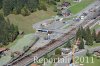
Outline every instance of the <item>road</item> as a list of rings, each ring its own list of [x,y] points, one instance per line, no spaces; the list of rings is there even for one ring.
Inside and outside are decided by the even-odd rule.
[[[70,30],[70,28],[68,28],[70,25],[75,25],[76,24],[77,27],[81,22],[83,22],[84,20],[81,20],[80,23],[76,21],[70,20],[69,21],[64,21],[67,22],[67,24],[66,23],[63,23],[63,21],[55,21],[51,19],[45,20],[44,21],[40,22],[33,25],[34,28],[37,30],[38,29],[40,28],[40,30],[49,30],[49,31],[53,31],[53,33],[49,35],[50,39],[45,41],[44,37],[45,38],[45,36],[48,37],[47,34],[44,35],[44,33],[41,33],[41,32],[40,33],[38,32],[36,33],[37,35],[40,36],[40,39],[43,39],[38,41],[33,47],[33,50],[34,50],[34,47],[39,48],[39,47],[42,47],[45,46],[46,44],[48,44],[49,41],[51,41],[50,39],[56,39],[59,38],[62,34],[67,33]],[[77,14],[77,18],[79,18],[83,13],[87,11],[88,13],[87,12],[88,16],[85,17],[84,19],[87,18],[88,21],[89,19],[93,18],[95,15],[94,14],[95,12],[90,12],[90,14],[89,14],[89,9],[96,7],[98,4],[100,4],[98,1],[95,1],[93,4],[90,5],[88,7],[82,10],[83,11]],[[41,26],[40,26],[41,24],[49,24],[42,29]],[[93,17],[89,17],[89,16],[93,16]],[[65,28],[65,27],[67,27]],[[44,29],[44,28],[46,28]],[[67,28],[68,28],[68,29]],[[71,29],[72,29],[72,28]]]

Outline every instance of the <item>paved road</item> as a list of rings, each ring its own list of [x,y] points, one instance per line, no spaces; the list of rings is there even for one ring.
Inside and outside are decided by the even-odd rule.
[[[50,36],[50,39],[56,39],[59,38],[61,35],[63,35],[64,33],[67,33],[70,30],[70,28],[68,28],[70,25],[75,25],[78,26],[79,24],[82,23],[84,20],[81,20],[80,23],[79,22],[75,22],[75,21],[71,20],[70,21],[67,21],[68,24],[65,25],[63,22],[60,21],[57,22],[57,21],[55,21],[54,20],[52,21],[52,19],[44,20],[44,21],[37,23],[35,25],[32,26],[36,29],[42,28],[40,26],[41,23],[50,23],[50,24],[48,24],[48,26],[45,26],[45,27],[47,30],[55,32],[49,35]],[[97,5],[100,4],[98,1],[94,2],[93,4],[90,5],[88,7],[82,10],[83,11],[77,14],[78,17],[80,17],[82,13],[83,14],[83,12],[86,12],[87,11],[88,12],[88,16],[85,17],[84,19],[90,19],[96,16],[95,15],[97,15],[99,13],[95,14],[95,12],[91,12],[89,13],[89,9],[96,7]],[[42,46],[44,46],[49,43],[48,43],[50,40],[47,41],[47,40],[46,41],[44,40],[44,36],[48,36],[41,33],[38,34],[37,32],[36,34],[41,37],[40,37],[42,40],[40,40],[33,46],[33,49],[34,47],[38,47],[38,48]],[[64,26],[66,27],[66,25],[68,25],[69,24],[69,26],[67,26],[67,28],[62,28]],[[42,35],[42,37],[40,35]],[[94,16],[92,17],[92,16]],[[68,29],[67,29],[68,28]],[[72,28],[71,28],[72,29]]]
[[[50,28],[49,26],[48,29],[52,29],[53,28],[54,29],[55,27],[55,29],[61,26],[60,25],[60,24],[55,23],[53,19],[55,18],[49,18],[51,19],[47,19],[43,21],[39,22],[35,24],[33,24],[33,28],[37,29],[40,28],[40,24],[47,23],[52,23],[52,22],[56,24],[52,24]],[[75,16],[80,17],[84,12],[89,13],[90,13],[89,10],[89,9],[94,8],[98,5],[100,4],[100,1],[96,0],[95,2],[91,4],[80,12],[73,16]],[[74,22],[72,20],[69,22]],[[62,22],[57,22],[60,23]],[[61,18],[63,18],[62,16]],[[60,18],[60,17],[59,16],[59,18]],[[52,26],[53,26],[53,27],[52,28]]]

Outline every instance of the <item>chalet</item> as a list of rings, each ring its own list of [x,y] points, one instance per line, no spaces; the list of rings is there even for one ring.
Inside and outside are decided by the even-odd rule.
[[[65,17],[70,15],[71,13],[71,11],[67,9],[63,9],[65,10],[62,10],[62,15]]]
[[[98,57],[100,57],[100,50],[96,50],[98,51],[94,51],[94,55]]]
[[[61,49],[62,53],[62,56],[64,54],[68,54],[69,53],[71,49],[67,48],[63,48]]]
[[[4,48],[0,48],[0,54],[1,54],[8,49]]]
[[[63,2],[61,6],[62,7],[67,7],[71,5],[69,2]]]
[[[61,10],[66,8],[72,4],[68,2],[64,2],[60,4],[59,4],[57,8],[58,9],[60,9]]]

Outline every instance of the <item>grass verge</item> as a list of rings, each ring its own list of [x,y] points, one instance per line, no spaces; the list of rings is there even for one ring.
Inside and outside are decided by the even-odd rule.
[[[71,9],[72,14],[76,14],[81,11],[81,10],[85,8],[90,4],[94,2],[96,0],[82,0],[82,1],[78,3],[72,7],[69,8],[70,11]]]

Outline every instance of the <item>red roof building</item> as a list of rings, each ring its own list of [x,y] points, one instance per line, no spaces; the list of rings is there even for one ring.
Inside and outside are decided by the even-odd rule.
[[[0,52],[2,52],[6,50],[6,48],[0,48]]]

